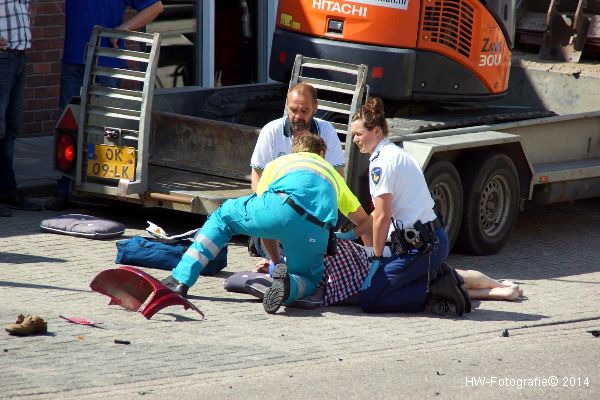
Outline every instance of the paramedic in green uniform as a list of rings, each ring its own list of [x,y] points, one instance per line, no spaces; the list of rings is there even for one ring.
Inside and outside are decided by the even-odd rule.
[[[228,200],[212,214],[196,236],[195,240],[169,277],[162,281],[171,289],[185,296],[189,287],[193,285],[208,262],[216,257],[222,247],[227,244],[232,235],[242,234],[277,240],[281,243],[286,255],[286,263],[281,262],[275,266],[273,277],[275,281],[262,302],[266,312],[274,314],[282,303],[287,304],[306,296],[313,294],[322,277],[324,269],[323,256],[327,247],[330,228],[337,224],[338,209],[356,225],[365,226],[369,218],[338,172],[323,157],[327,146],[317,135],[307,134],[294,139],[293,149],[295,153],[283,156],[267,164],[258,184],[256,193],[236,199]],[[278,248],[272,242],[265,246],[272,260],[281,260]]]

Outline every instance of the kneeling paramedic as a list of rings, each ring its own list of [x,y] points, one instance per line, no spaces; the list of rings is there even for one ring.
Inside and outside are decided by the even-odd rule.
[[[357,225],[369,220],[367,215],[338,172],[323,157],[327,148],[324,141],[316,135],[306,134],[294,139],[293,146],[294,153],[280,157],[267,164],[258,184],[256,193],[236,199],[228,200],[210,216],[183,257],[170,276],[162,281],[171,289],[183,295],[197,280],[204,267],[214,258],[233,235],[242,234],[280,241],[286,255],[286,263],[282,262],[277,243],[267,240],[264,245],[272,260],[280,260],[273,272],[274,283],[264,296],[263,307],[267,313],[275,313],[282,303],[287,304],[306,296],[313,294],[321,280],[324,271],[323,256],[333,235],[332,230],[337,222],[338,210]]]

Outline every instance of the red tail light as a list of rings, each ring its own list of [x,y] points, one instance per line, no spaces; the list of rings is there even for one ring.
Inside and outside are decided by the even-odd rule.
[[[372,70],[372,77],[376,79],[380,79],[383,78],[383,68],[381,67],[373,67]]]
[[[75,142],[72,136],[67,134],[62,134],[57,137],[56,144],[55,155],[56,161],[56,165],[59,170],[66,172],[72,168],[74,163],[75,153],[75,147],[74,149]]]
[[[279,55],[279,63],[281,64],[285,64],[287,60],[287,53],[285,52],[280,52]]]

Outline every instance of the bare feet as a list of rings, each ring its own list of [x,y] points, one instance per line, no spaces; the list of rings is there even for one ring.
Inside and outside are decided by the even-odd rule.
[[[492,296],[496,296],[500,299],[509,301],[513,301],[519,298],[519,289],[517,285],[515,285],[508,287],[502,287],[491,289],[490,293]]]
[[[499,280],[498,282],[504,287],[510,287],[508,288],[516,287],[518,291],[518,297],[522,297],[523,295],[523,289],[521,288],[516,284],[512,281],[508,280]]]

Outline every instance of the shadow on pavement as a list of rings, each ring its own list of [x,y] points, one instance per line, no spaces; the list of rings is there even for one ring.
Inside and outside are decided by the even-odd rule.
[[[29,255],[25,254],[14,253],[6,252],[0,252],[0,263],[19,264],[47,263],[62,263],[68,261],[63,259]]]
[[[504,311],[485,309],[480,309],[474,308],[474,312],[462,316],[466,319],[473,321],[485,322],[488,321],[505,321],[509,322],[526,321],[537,321],[551,317],[547,315],[532,314],[509,311]]]
[[[239,303],[252,302],[256,301],[258,302],[262,302],[261,300],[254,297],[249,296],[246,298],[226,298],[222,297],[206,296],[188,295],[187,298],[189,300],[193,300],[212,301],[230,303]]]
[[[25,283],[18,282],[0,281],[0,287],[24,288],[33,289],[43,289],[60,290],[64,291],[83,292],[90,292],[90,290],[78,289],[67,288],[63,287],[48,285],[44,285]]]
[[[191,318],[177,314],[173,313],[157,313],[153,318],[153,320],[155,320],[163,322],[199,322],[204,320],[201,318]],[[161,317],[163,317],[168,316],[172,318],[156,318],[160,316]],[[181,312],[190,311],[188,310],[184,310]]]
[[[432,312],[427,309],[421,312],[411,313],[390,313],[372,314],[363,312],[359,306],[345,305],[341,306],[334,306],[322,307],[311,310],[307,310],[289,307],[285,308],[282,307],[278,313],[288,317],[304,317],[308,316],[315,317],[323,316],[323,313],[331,313],[348,316],[362,316],[372,318],[396,318],[400,317],[405,318],[420,318],[425,317],[441,319],[449,319],[478,321],[482,322],[487,321],[505,321],[509,322],[526,321],[537,321],[550,317],[546,315],[522,313],[518,312],[489,310],[485,309],[478,310],[475,308],[475,313],[464,314],[463,317],[457,317],[454,312],[450,311],[442,314]]]

